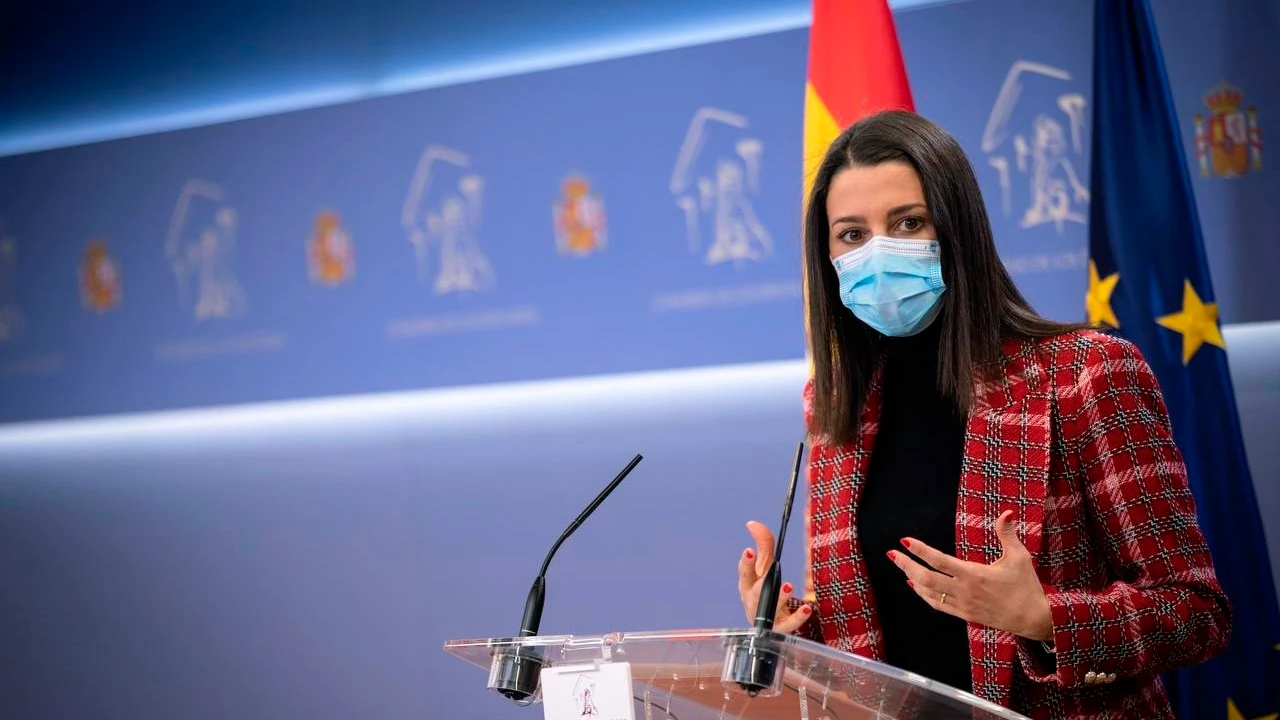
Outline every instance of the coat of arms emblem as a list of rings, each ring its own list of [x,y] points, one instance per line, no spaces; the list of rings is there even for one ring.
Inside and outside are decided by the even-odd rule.
[[[1258,172],[1262,167],[1262,143],[1257,111],[1254,106],[1245,106],[1243,91],[1222,81],[1205,95],[1203,101],[1209,112],[1207,116],[1198,112],[1194,118],[1197,163],[1201,177],[1216,176],[1226,178],[1238,177],[1250,171]]]

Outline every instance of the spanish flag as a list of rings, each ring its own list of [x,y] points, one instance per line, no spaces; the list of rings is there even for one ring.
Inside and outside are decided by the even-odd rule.
[[[915,110],[893,20],[887,0],[812,0],[812,20],[809,37],[808,64],[804,113],[804,196],[807,200],[816,171],[830,144],[846,127],[866,116],[882,110]],[[806,542],[805,599],[812,602],[815,596]],[[811,343],[808,338],[808,312],[806,291],[805,319],[806,351],[810,375],[813,371]],[[810,513],[805,513],[807,538]]]
[[[809,45],[804,120],[805,189],[807,194],[815,172],[829,145],[845,127],[877,111],[894,109],[915,110],[893,20],[887,0],[813,0]]]

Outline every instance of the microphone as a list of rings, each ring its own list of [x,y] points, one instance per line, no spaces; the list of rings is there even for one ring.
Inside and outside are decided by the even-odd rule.
[[[521,645],[511,650],[498,651],[491,666],[488,688],[496,691],[523,706],[533,703],[540,681],[540,672],[545,663],[538,650]],[[587,506],[568,526],[555,542],[546,556],[529,592],[525,606],[518,637],[524,638],[538,635],[545,599],[546,575],[553,556],[567,538],[572,535],[618,486],[644,457],[638,453],[626,466]]]
[[[782,585],[781,570],[781,556],[794,501],[804,448],[804,443],[800,442],[797,447],[791,476],[771,565],[762,584],[761,593],[754,621],[754,629],[761,632],[773,630],[776,608]]]
[[[740,638],[728,648],[722,678],[723,683],[737,685],[753,698],[760,694],[773,695],[779,691],[781,650],[772,633],[782,584],[781,557],[800,472],[805,445],[802,440],[797,446],[791,475],[771,564],[766,573],[761,589],[751,635]]]

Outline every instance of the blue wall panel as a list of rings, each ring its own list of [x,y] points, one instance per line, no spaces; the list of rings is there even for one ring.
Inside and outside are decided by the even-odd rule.
[[[797,240],[805,30],[789,31],[211,126],[0,159],[0,420],[19,420],[794,358],[802,356]],[[1054,318],[1079,318],[1085,286],[1091,14],[1088,3],[991,1],[942,5],[899,14],[900,33],[919,109],[957,134],[983,184],[1003,258],[1034,306]],[[1280,248],[1249,229],[1280,224],[1280,208],[1259,200],[1280,192],[1276,173],[1263,163],[1247,164],[1238,178],[1199,174],[1194,120],[1208,74],[1188,71],[1175,78],[1224,321],[1237,322],[1280,318],[1280,297],[1266,282]],[[1224,54],[1215,74],[1237,83],[1241,124],[1250,106],[1266,134],[1277,89],[1269,76]],[[567,252],[554,217],[576,175],[584,178],[587,196],[575,206],[593,234],[589,253]],[[1165,5],[1161,25],[1175,35],[1202,26],[1204,11],[1186,3]],[[323,283],[308,262],[318,248],[333,258],[341,280]],[[1258,31],[1232,37],[1253,56],[1274,54]],[[95,308],[81,276],[92,267],[107,299]],[[1228,26],[1249,4],[1233,2],[1213,16]],[[1054,28],[1049,34],[1016,31],[1026,27]],[[328,211],[335,226],[316,230]]]

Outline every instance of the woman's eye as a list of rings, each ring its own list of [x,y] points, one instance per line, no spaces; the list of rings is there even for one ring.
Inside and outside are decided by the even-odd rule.
[[[907,217],[902,222],[903,229],[909,232],[913,232],[920,229],[923,225],[923,221],[918,218],[912,217]]]
[[[862,238],[861,231],[856,229],[848,229],[841,233],[838,237],[846,242],[853,243],[859,242]]]

